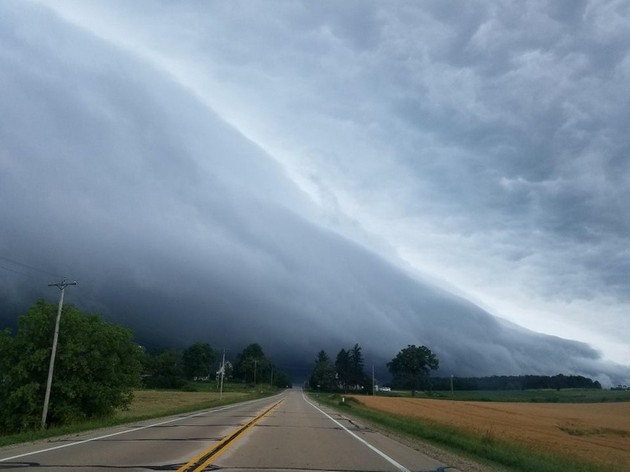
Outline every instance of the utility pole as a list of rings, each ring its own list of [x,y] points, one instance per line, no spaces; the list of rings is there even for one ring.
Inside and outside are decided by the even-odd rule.
[[[223,387],[225,372],[225,348],[223,349],[222,364],[221,370],[220,387],[220,400],[222,400],[223,392]]]
[[[60,290],[60,298],[56,320],[53,341],[52,350],[50,359],[46,390],[42,415],[41,428],[46,429],[46,423],[51,390],[56,353],[58,338],[60,321],[63,305],[65,287],[72,285],[77,285],[77,281],[67,282],[64,278],[61,283],[52,283],[47,286],[57,286]]]
[[[254,360],[254,385],[256,385],[256,381],[257,365],[257,360]]]
[[[372,363],[372,394],[374,397],[376,389],[375,382],[374,366]]]

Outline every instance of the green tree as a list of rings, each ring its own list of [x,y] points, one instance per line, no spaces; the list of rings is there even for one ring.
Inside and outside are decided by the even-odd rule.
[[[211,367],[216,358],[216,354],[209,344],[197,342],[188,347],[183,353],[183,366],[185,375],[188,380],[193,380],[200,377],[205,378],[211,377]]]
[[[336,389],[335,367],[330,359],[324,350],[321,350],[318,355],[315,361],[315,366],[310,378],[310,385],[312,389],[317,389],[325,391],[330,391]]]
[[[181,351],[176,349],[167,349],[161,350],[153,354],[147,354],[145,361],[145,375],[144,382],[146,387],[151,388],[179,389],[183,387],[186,382]]]
[[[265,355],[261,346],[256,343],[252,343],[245,348],[242,352],[237,355],[237,359],[234,366],[234,373],[235,377],[243,382],[260,383],[269,382],[272,365],[269,359]]]
[[[273,378],[273,385],[279,388],[292,388],[292,383],[291,379],[288,374],[282,371],[278,371],[280,372],[274,373]]]
[[[349,352],[342,348],[337,355],[335,362],[335,367],[338,381],[342,388],[345,390],[347,386],[350,382],[351,369],[350,360],[350,356]]]
[[[409,345],[400,351],[392,361],[387,364],[389,370],[393,377],[393,385],[399,388],[406,388],[411,389],[413,393],[420,388],[425,387],[431,370],[436,370],[439,366],[439,359],[425,346],[421,346]]]
[[[134,343],[130,329],[105,322],[97,315],[86,315],[72,305],[66,304],[63,309],[60,325],[57,355],[48,414],[48,424],[55,425],[110,415],[117,409],[127,407],[132,400],[133,388],[139,384],[141,369],[142,349]],[[40,299],[18,321],[18,329],[14,338],[7,329],[0,334],[0,427],[4,433],[32,429],[40,424],[57,308],[57,304],[47,304]]]
[[[355,344],[352,349],[348,351],[349,362],[348,383],[353,386],[364,386],[366,382],[366,376],[364,370],[364,362],[361,347],[357,344]]]

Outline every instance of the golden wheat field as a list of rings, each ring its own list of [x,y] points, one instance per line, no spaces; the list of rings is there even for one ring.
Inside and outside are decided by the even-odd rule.
[[[577,457],[604,465],[610,464],[630,471],[630,403],[558,404],[506,403],[473,402],[387,397],[354,397],[367,407],[410,417],[421,418],[467,430],[473,432],[519,443],[535,450]]]

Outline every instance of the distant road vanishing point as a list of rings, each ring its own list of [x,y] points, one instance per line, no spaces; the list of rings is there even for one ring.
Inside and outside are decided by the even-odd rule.
[[[228,470],[232,472],[247,471],[319,471],[323,472],[358,471],[416,471],[455,472],[455,469],[386,436],[361,426],[339,414],[312,403],[300,390],[289,390],[273,397],[182,415],[103,430],[36,443],[15,445],[0,450],[0,469],[7,470],[35,467],[48,471],[195,471]]]

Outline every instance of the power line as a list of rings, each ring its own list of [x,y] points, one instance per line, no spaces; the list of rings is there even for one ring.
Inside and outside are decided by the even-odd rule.
[[[58,274],[56,274],[44,269],[15,260],[2,255],[0,255],[0,260],[13,265],[33,271],[50,277],[63,278]],[[8,266],[5,264],[0,263],[0,268],[15,273],[31,277],[35,277],[34,275],[26,272],[17,270],[13,267]]]
[[[7,267],[0,264],[0,269],[6,270],[6,271],[14,273],[20,275],[22,275],[33,278],[35,277],[31,274],[24,272],[19,271],[12,268]]]

